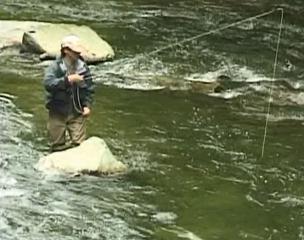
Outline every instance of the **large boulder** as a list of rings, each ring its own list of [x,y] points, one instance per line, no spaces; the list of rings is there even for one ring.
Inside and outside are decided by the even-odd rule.
[[[25,51],[40,54],[40,59],[42,60],[53,59],[60,54],[61,40],[68,35],[76,35],[81,39],[81,43],[85,50],[82,54],[83,58],[89,63],[95,63],[110,60],[114,57],[114,52],[111,46],[105,41],[94,31],[90,28],[86,26],[80,26],[72,24],[56,24],[43,22],[25,21],[18,21],[0,20],[0,49],[15,46],[22,46],[23,51]]]
[[[127,169],[126,165],[116,159],[111,152],[105,142],[101,139],[97,137],[91,137],[76,147],[62,151],[52,153],[46,156],[42,157],[36,165],[35,168],[41,171],[47,172],[52,171],[56,171],[75,174],[80,173],[100,173],[113,174],[122,173],[126,171]]]
[[[84,51],[81,54],[85,61],[90,63],[101,62],[109,60],[114,57],[114,52],[111,46],[107,42],[102,39],[90,28],[86,26],[79,26],[71,24],[50,24],[46,25],[41,25],[24,33],[22,41],[22,45],[23,49],[27,51],[36,53],[40,55],[41,60],[48,59],[52,59],[56,57],[60,52],[61,41],[65,36],[70,35],[75,35],[80,38],[80,44],[84,47]]]
[[[39,27],[37,26],[47,25],[47,23],[38,22],[22,21],[21,21],[0,20],[0,48],[1,50],[5,48],[15,46],[19,46],[21,45],[24,32],[29,31],[32,29]]]

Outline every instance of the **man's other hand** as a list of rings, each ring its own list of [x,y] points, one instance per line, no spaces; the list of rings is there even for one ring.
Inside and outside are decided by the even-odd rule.
[[[85,116],[89,116],[91,111],[90,108],[86,107],[84,107],[83,110],[82,115]]]

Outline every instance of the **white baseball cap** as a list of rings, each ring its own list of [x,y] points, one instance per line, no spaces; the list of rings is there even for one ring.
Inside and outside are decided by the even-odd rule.
[[[74,35],[68,35],[63,38],[61,42],[61,49],[66,48],[68,48],[74,52],[78,53],[82,53],[84,51],[84,47],[81,45],[79,37],[78,37]]]

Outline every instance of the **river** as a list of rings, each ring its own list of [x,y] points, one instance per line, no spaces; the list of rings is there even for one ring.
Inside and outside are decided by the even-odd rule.
[[[57,23],[72,23],[88,25],[113,46],[117,57],[111,62],[90,66],[97,85],[93,112],[88,124],[88,133],[105,139],[115,156],[129,166],[129,172],[122,176],[87,176],[72,177],[61,175],[50,175],[38,172],[34,168],[35,163],[47,151],[46,112],[44,105],[44,91],[41,83],[45,64],[40,63],[36,56],[20,54],[14,50],[0,53],[0,240],[8,240],[131,239],[181,239],[200,240],[223,239],[227,240],[246,239],[276,240],[281,239],[304,239],[304,210],[303,173],[304,169],[303,124],[304,31],[303,2],[299,0],[288,1],[244,0],[217,1],[179,0],[158,1],[136,0],[121,1],[77,0],[72,1],[62,0],[1,0],[0,19],[47,21]],[[278,61],[274,80],[273,71],[281,16],[279,11],[179,45],[175,43],[276,8],[284,8],[284,19],[278,54]],[[186,79],[214,79],[221,74],[230,76],[223,82],[224,88],[220,93],[203,94],[184,87]],[[262,157],[265,121],[268,115],[268,124],[264,153]],[[164,47],[168,48],[155,54],[149,54]],[[271,109],[267,115],[269,100]]]

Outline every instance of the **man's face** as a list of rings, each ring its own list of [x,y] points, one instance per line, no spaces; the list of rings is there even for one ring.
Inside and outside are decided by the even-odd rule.
[[[69,57],[72,61],[76,61],[80,56],[80,54],[76,52],[75,52],[68,48],[64,48],[63,51],[67,57]]]

